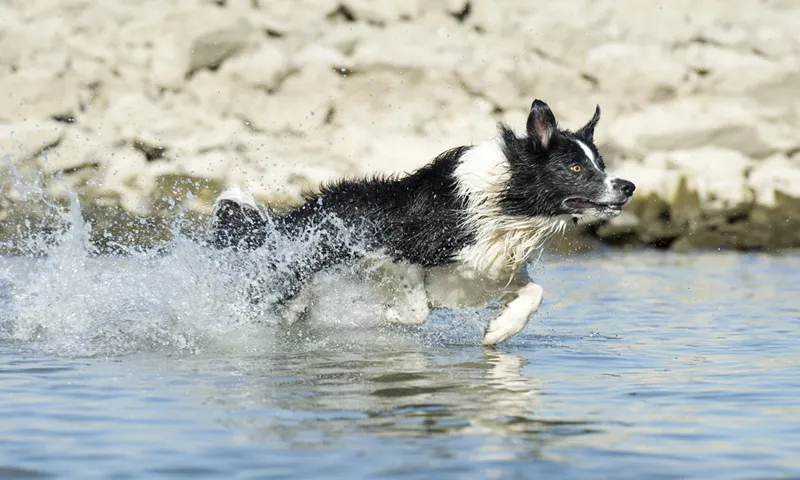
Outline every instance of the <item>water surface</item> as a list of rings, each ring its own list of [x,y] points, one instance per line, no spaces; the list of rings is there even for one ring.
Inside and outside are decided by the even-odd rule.
[[[88,258],[66,246],[43,259],[0,258],[0,478],[688,478],[800,477],[800,257],[792,255],[622,253],[545,259],[532,271],[547,293],[542,307],[523,334],[494,350],[477,346],[486,312],[437,316],[418,329],[387,328],[364,321],[347,291],[323,328],[299,331],[276,331],[267,324],[247,324],[233,302],[226,302],[225,276],[213,277],[213,266],[187,249],[161,258]]]

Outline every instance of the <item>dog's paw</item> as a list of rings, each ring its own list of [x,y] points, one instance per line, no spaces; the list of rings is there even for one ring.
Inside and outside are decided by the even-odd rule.
[[[529,284],[522,288],[518,293],[517,298],[510,302],[502,314],[490,321],[484,333],[482,344],[489,346],[504,342],[523,330],[527,324],[529,318],[536,311],[540,305],[543,297],[543,291],[542,287],[536,284]]]
[[[527,316],[521,322],[516,318],[513,319],[505,318],[503,314],[490,322],[485,331],[482,341],[482,345],[490,346],[498,344],[506,341],[524,329],[527,323]]]

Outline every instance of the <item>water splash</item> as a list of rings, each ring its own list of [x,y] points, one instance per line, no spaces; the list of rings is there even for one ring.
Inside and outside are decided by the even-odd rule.
[[[278,276],[292,262],[314,250],[315,231],[294,240],[277,235],[266,242],[273,247],[245,253],[214,250],[184,234],[176,223],[168,244],[147,249],[118,245],[119,255],[101,255],[91,240],[93,226],[85,220],[77,195],[70,193],[68,206],[47,201],[42,189],[31,186],[18,186],[25,201],[39,200],[45,205],[52,228],[26,231],[16,246],[22,255],[15,257],[0,257],[0,341],[23,343],[52,354],[72,356],[113,356],[153,350],[187,353],[217,348],[251,355],[272,350],[277,343],[302,343],[304,348],[327,347],[358,349],[366,343],[396,347],[405,343],[477,343],[484,321],[479,312],[457,318],[443,313],[421,327],[409,328],[390,326],[379,321],[379,302],[367,284],[346,268],[330,276],[324,316],[313,325],[297,325],[285,329],[265,305],[252,303],[252,289],[263,286],[265,276]],[[276,266],[273,272],[264,272],[264,265]]]

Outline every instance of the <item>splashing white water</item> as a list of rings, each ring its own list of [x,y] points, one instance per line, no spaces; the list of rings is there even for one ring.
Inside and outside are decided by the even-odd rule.
[[[126,249],[127,255],[100,256],[90,242],[91,226],[84,219],[76,196],[72,195],[67,208],[48,203],[48,208],[61,225],[52,232],[34,232],[22,239],[22,250],[32,253],[28,256],[0,258],[0,341],[22,342],[54,354],[74,356],[118,355],[151,350],[162,350],[189,353],[207,349],[220,349],[252,354],[269,351],[278,342],[312,342],[317,345],[356,348],[366,342],[397,346],[405,342],[476,343],[484,321],[472,314],[467,322],[461,314],[457,320],[444,316],[419,328],[389,327],[379,321],[379,303],[366,284],[352,274],[329,279],[334,284],[326,298],[325,317],[312,329],[294,327],[283,332],[280,323],[263,304],[253,304],[250,293],[264,279],[263,265],[277,264],[276,273],[312,247],[314,236],[310,235],[302,241],[278,237],[268,240],[273,247],[245,254],[214,250],[175,231],[169,246],[145,250]]]

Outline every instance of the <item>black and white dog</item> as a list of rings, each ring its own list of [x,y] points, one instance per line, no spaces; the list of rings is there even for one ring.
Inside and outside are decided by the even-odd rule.
[[[598,106],[591,120],[576,132],[559,129],[550,107],[539,99],[532,103],[525,135],[520,137],[505,125],[500,125],[498,137],[477,145],[457,147],[441,154],[425,166],[403,177],[377,177],[338,181],[321,187],[321,192],[308,195],[303,205],[282,214],[260,210],[252,196],[235,187],[223,192],[215,202],[212,218],[212,243],[219,248],[250,249],[263,248],[272,234],[312,240],[313,248],[300,258],[292,259],[291,268],[282,267],[281,280],[270,287],[284,318],[290,323],[306,310],[312,296],[314,276],[334,265],[360,263],[382,286],[386,320],[409,324],[424,323],[432,308],[461,308],[499,301],[502,309],[485,330],[483,345],[502,343],[522,330],[542,302],[543,288],[525,277],[522,269],[533,253],[542,249],[546,240],[566,227],[568,220],[584,217],[613,218],[632,198],[635,184],[609,175],[592,137],[601,114]]]

